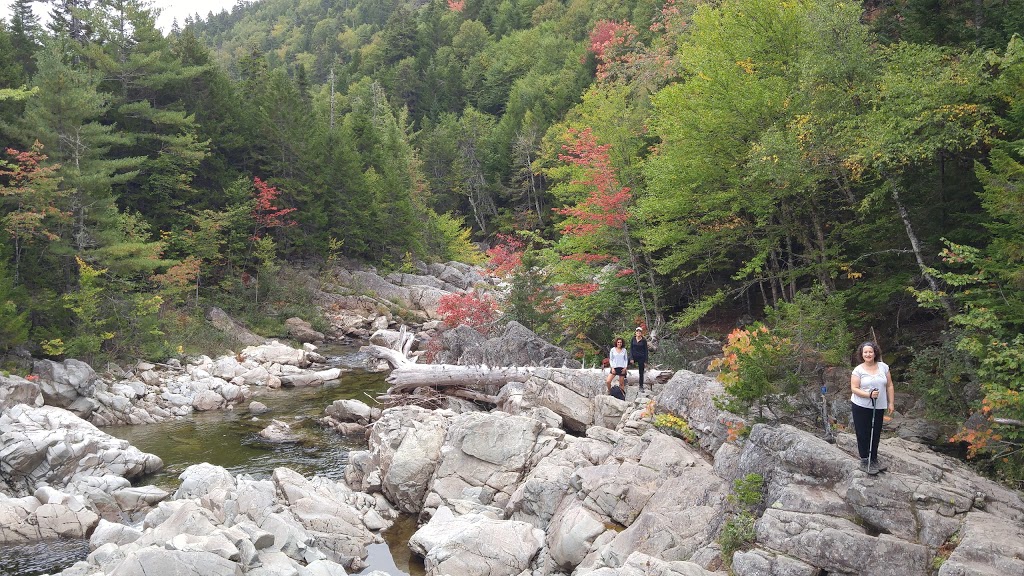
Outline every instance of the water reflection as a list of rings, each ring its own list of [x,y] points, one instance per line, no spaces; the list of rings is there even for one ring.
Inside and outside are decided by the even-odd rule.
[[[368,546],[367,568],[357,574],[367,574],[376,570],[381,570],[395,576],[425,576],[426,572],[421,558],[412,553],[408,545],[409,541],[417,528],[416,518],[410,515],[403,515],[388,529],[382,533],[385,543]]]

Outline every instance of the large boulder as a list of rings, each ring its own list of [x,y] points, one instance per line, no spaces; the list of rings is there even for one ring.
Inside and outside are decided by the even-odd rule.
[[[100,517],[87,506],[87,502],[77,496],[64,493],[54,489],[49,488],[42,491],[37,491],[38,495],[12,499],[0,495],[0,543],[14,543],[63,538],[72,539],[82,539],[99,523]]]
[[[674,374],[657,396],[656,401],[656,413],[668,412],[682,417],[699,436],[701,447],[712,454],[729,439],[729,423],[743,423],[742,419],[716,406],[715,399],[725,393],[721,383],[712,377],[683,370]]]
[[[335,401],[324,410],[326,416],[342,422],[349,422],[367,425],[374,419],[380,416],[380,409],[374,409],[363,402],[353,399],[340,399]]]
[[[0,413],[0,476],[8,485],[30,490],[42,483],[59,487],[80,477],[112,474],[130,479],[159,470],[164,465],[159,457],[141,451],[124,441],[111,436],[66,410],[51,406],[38,407],[21,404]]]
[[[584,570],[575,572],[576,576],[712,576],[724,574],[720,572],[713,572],[706,570],[701,566],[692,562],[680,561],[668,561],[642,553],[638,552],[629,555],[621,566],[615,567],[603,567],[591,570]],[[796,574],[773,572],[764,572],[778,576],[797,576]]]
[[[200,463],[186,468],[178,477],[182,481],[174,495],[174,500],[201,498],[216,490],[232,490],[236,487],[234,478],[225,468],[207,463]]]
[[[423,505],[430,481],[439,462],[449,420],[442,414],[414,406],[407,406],[388,410],[372,425],[369,443],[369,450],[364,453],[352,453],[346,471],[346,480],[356,489],[381,491],[396,508],[407,513],[419,513]]]
[[[441,364],[472,365],[479,365],[485,363],[482,354],[483,346],[487,340],[485,336],[478,331],[467,326],[461,325],[445,331],[439,336],[440,344],[440,350],[435,354],[434,363]],[[505,366],[502,364],[494,364],[498,366]]]
[[[273,474],[273,480],[290,512],[313,538],[319,549],[327,554],[330,559],[345,566],[358,568],[363,566],[362,560],[367,554],[366,546],[370,543],[382,542],[381,538],[372,533],[363,520],[368,518],[377,530],[390,526],[390,521],[386,521],[376,512],[374,497],[361,493],[354,493],[341,483],[337,483],[321,478],[310,480],[287,468],[277,468]]]
[[[275,341],[265,344],[249,346],[242,350],[241,357],[262,364],[276,364],[304,368],[311,364],[311,360],[307,351],[303,349],[297,349]]]
[[[546,428],[540,421],[522,416],[512,416],[500,412],[488,413],[474,412],[456,415],[449,423],[445,446],[433,476],[423,512],[429,514],[439,506],[451,506],[455,500],[469,501],[476,505],[504,508],[520,482],[537,462],[553,450],[565,434],[562,430]]]
[[[259,432],[260,438],[264,441],[272,443],[296,443],[302,441],[302,436],[295,432],[288,423],[280,420],[274,419],[271,423]]]
[[[294,317],[285,320],[285,325],[290,336],[301,342],[319,342],[325,340],[325,334],[314,329],[310,323],[300,318]]]
[[[7,377],[0,373],[0,412],[18,404],[28,404],[36,406],[42,406],[45,400],[38,383],[14,375]]]
[[[463,263],[453,261],[445,263],[418,264],[420,271],[438,279],[446,285],[459,290],[467,290],[488,282],[482,275],[479,268]]]
[[[1024,549],[1024,532],[997,527],[1020,526],[1024,520],[1024,503],[1019,494],[975,475],[963,465],[920,446],[900,439],[884,439],[880,445],[880,456],[890,467],[885,473],[872,477],[860,472],[853,435],[839,433],[836,445],[789,426],[769,426],[756,424],[739,454],[734,457],[716,459],[716,471],[730,479],[757,472],[766,479],[764,490],[765,512],[755,523],[758,554],[743,556],[738,574],[759,574],[760,567],[774,562],[772,554],[780,554],[817,569],[839,574],[868,573],[882,576],[902,574],[927,574],[933,566],[935,551],[959,539],[961,547],[973,533],[964,551],[958,555],[959,545],[950,558],[957,558],[952,566],[969,567],[980,555],[988,565],[1021,568],[1019,550]],[[950,574],[973,573],[950,568]],[[997,533],[999,545],[993,545]]]
[[[538,376],[533,376],[524,385],[522,395],[523,400],[528,406],[546,408],[557,414],[561,418],[566,429],[575,432],[583,432],[595,422],[595,404],[591,397],[583,396],[576,392],[551,380]]]
[[[500,336],[490,339],[484,344],[483,357],[484,363],[494,366],[538,366],[580,368],[578,360],[573,359],[570,353],[545,341],[529,329],[515,321],[507,322]]]
[[[517,322],[513,321],[507,323],[498,335],[488,338],[468,326],[457,326],[443,332],[439,337],[440,350],[434,356],[434,363],[441,364],[505,366],[532,366],[577,368],[581,365],[566,351],[545,341],[530,330]]]
[[[939,571],[939,576],[953,576],[965,574],[1024,574],[1024,524],[980,511],[973,511],[968,513],[959,535],[959,543]]]
[[[61,363],[50,360],[38,360],[34,362],[33,372],[39,379],[40,388],[46,404],[63,408],[70,408],[81,398],[91,398],[95,393],[98,377],[92,367],[85,363],[74,359],[68,359]]]
[[[216,553],[199,549],[174,549],[174,542],[167,548],[147,547],[131,552],[108,573],[111,576],[239,576],[243,573],[236,563]]]
[[[428,576],[438,576],[446,574],[487,574],[491,576],[516,576],[524,572],[529,573],[534,561],[544,544],[544,532],[525,522],[494,519],[481,514],[467,514],[456,517],[448,507],[441,507],[429,522],[418,530],[409,541],[410,548],[423,557]]]

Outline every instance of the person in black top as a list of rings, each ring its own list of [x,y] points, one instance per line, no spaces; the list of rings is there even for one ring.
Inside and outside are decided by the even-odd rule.
[[[648,360],[648,343],[644,336],[644,332],[643,328],[638,326],[635,330],[635,334],[630,343],[630,356],[632,360],[638,367],[639,381],[639,392],[644,393],[644,372],[645,366]]]

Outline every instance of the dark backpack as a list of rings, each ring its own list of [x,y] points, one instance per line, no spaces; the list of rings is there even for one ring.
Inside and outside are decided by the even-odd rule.
[[[618,385],[611,387],[610,395],[616,398],[621,400],[625,400],[625,395],[622,389]]]

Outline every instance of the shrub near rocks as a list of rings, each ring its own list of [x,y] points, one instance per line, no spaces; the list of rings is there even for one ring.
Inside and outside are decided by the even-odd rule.
[[[739,509],[724,525],[718,541],[721,547],[721,556],[727,567],[731,566],[733,554],[737,551],[749,546],[755,541],[756,533],[754,527],[756,508],[761,503],[764,480],[763,475],[752,473],[733,482],[733,492],[730,496],[729,501]]]

